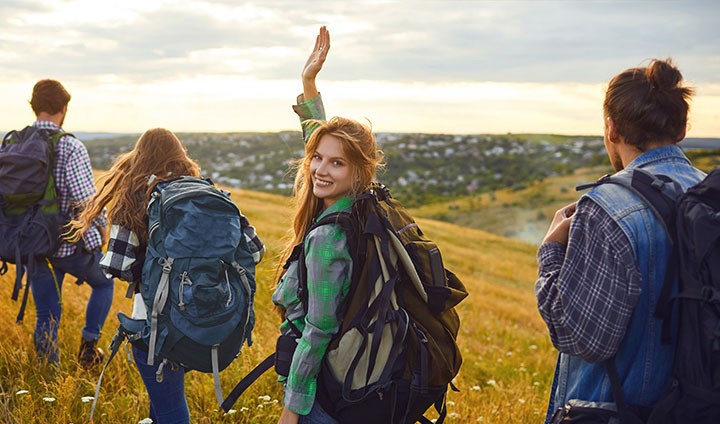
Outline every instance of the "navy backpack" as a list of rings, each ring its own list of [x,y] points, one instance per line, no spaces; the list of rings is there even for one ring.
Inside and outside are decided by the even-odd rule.
[[[36,261],[50,257],[59,249],[62,228],[69,220],[61,214],[59,210],[53,172],[56,156],[56,147],[60,139],[68,133],[29,126],[19,131],[11,131],[4,136],[0,148],[0,263],[0,276],[8,271],[7,263],[16,264],[16,278],[12,296],[12,300],[17,300],[19,292],[22,287],[22,278],[26,266],[28,278],[17,319],[18,323],[22,322],[26,305],[30,281],[35,269]]]
[[[215,187],[210,181],[191,177],[183,177],[158,184],[153,191],[148,207],[148,222],[149,234],[140,290],[148,314],[146,320],[135,320],[119,312],[120,327],[112,343],[108,364],[125,338],[148,353],[148,364],[152,365],[159,361],[158,381],[162,381],[162,370],[166,363],[173,363],[190,370],[213,373],[218,403],[223,401],[219,375],[237,356],[243,343],[251,344],[251,332],[254,326],[255,262],[244,235],[240,211],[225,192]],[[96,400],[102,378],[102,372],[96,391]]]

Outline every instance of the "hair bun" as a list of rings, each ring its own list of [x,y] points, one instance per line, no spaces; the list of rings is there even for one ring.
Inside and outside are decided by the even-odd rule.
[[[673,65],[671,59],[663,60],[653,59],[646,69],[646,77],[652,88],[667,91],[677,88],[683,79],[682,75],[678,69]]]

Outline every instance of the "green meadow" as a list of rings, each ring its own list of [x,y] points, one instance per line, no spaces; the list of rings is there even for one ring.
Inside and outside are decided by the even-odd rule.
[[[466,284],[471,295],[458,308],[462,323],[459,340],[464,359],[463,367],[454,382],[461,390],[448,395],[448,422],[519,422],[539,422],[543,418],[556,355],[535,306],[533,288],[536,272],[535,245],[473,229],[436,220],[419,218],[418,222],[425,233],[440,245],[447,264]],[[0,321],[5,323],[0,351],[0,423],[89,423],[90,403],[85,397],[93,395],[99,370],[83,370],[75,360],[84,319],[84,310],[90,291],[88,286],[77,286],[70,277],[63,284],[63,314],[59,335],[62,355],[60,371],[55,373],[38,363],[33,349],[34,305],[30,299],[25,321],[20,326],[14,323],[19,304],[10,300],[14,271],[12,267],[0,280]],[[253,346],[244,348],[237,360],[221,374],[223,389],[227,394],[234,384],[273,350],[280,320],[271,304],[277,256],[283,245],[290,222],[291,206],[287,197],[233,189],[232,197],[255,226],[266,244],[268,253],[258,269],[256,306],[257,324],[253,334]],[[193,423],[273,423],[281,413],[282,391],[273,374],[269,371],[241,397],[229,415],[219,409],[214,394],[211,375],[191,371],[186,378],[186,391]],[[138,374],[122,349],[106,371],[95,416],[94,423],[137,423],[148,416],[148,398]],[[117,325],[116,312],[131,312],[131,300],[124,298],[125,282],[116,281],[114,303],[101,340],[101,346],[108,346]]]

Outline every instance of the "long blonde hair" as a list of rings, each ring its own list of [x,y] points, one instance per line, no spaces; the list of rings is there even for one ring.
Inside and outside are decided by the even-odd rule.
[[[147,218],[146,205],[153,187],[161,181],[182,176],[200,177],[200,166],[188,156],[185,148],[173,132],[163,128],[153,128],[140,135],[132,151],[119,156],[109,171],[98,179],[99,190],[88,202],[78,218],[70,222],[66,238],[72,242],[77,241],[92,224],[93,220],[107,207],[108,218],[111,223],[122,225],[136,233],[142,244],[147,242]],[[156,176],[152,184],[147,184],[151,174]]]
[[[316,127],[305,145],[305,156],[294,163],[296,171],[293,190],[295,205],[292,234],[280,257],[279,268],[287,260],[294,246],[303,241],[314,217],[318,214],[322,207],[322,201],[313,194],[310,166],[313,157],[323,136],[330,135],[336,138],[341,142],[342,148],[350,166],[353,180],[352,195],[357,194],[367,189],[373,183],[378,169],[383,166],[383,153],[379,148],[371,128],[356,121],[340,117],[334,117],[327,121],[312,120],[305,123]]]

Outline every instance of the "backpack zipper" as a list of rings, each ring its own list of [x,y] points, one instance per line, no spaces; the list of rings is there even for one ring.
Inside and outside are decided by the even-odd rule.
[[[187,271],[185,271],[180,275],[179,294],[178,292],[179,301],[178,306],[181,312],[185,310],[185,306],[183,292],[184,285],[192,286],[192,282],[188,275]]]
[[[228,293],[228,299],[226,303],[226,308],[229,307],[232,301],[232,291],[230,285],[229,277],[227,268],[223,261],[223,266],[226,278],[226,281]]]

